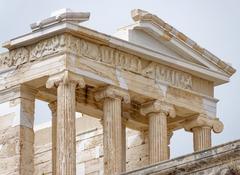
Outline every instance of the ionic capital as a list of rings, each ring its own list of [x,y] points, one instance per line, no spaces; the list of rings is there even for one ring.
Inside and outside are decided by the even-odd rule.
[[[224,127],[222,122],[217,118],[208,118],[205,114],[201,114],[197,116],[192,119],[185,122],[184,125],[184,129],[187,131],[192,131],[193,128],[198,127],[210,127],[215,133],[219,133],[222,132],[223,128]]]
[[[101,88],[95,93],[95,97],[96,101],[99,101],[105,98],[118,98],[122,100],[126,103],[130,103],[130,98],[129,93],[125,90],[112,86],[107,86],[102,88]]]
[[[176,116],[176,112],[174,106],[163,101],[157,100],[153,100],[155,101],[148,102],[142,105],[141,110],[140,108],[140,113],[145,116],[153,113],[159,113],[161,112],[165,114],[165,115],[170,117],[173,118]]]
[[[46,84],[46,85],[47,88],[51,88],[55,86],[56,87],[61,83],[65,84],[74,83],[80,87],[80,88],[84,88],[85,87],[85,83],[83,78],[76,74],[66,70],[67,71],[64,71],[60,73],[50,76]]]

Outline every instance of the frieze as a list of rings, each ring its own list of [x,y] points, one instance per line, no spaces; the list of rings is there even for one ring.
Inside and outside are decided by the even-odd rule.
[[[141,74],[141,65],[142,67],[141,61],[142,60],[137,57],[114,49],[104,46],[100,46],[99,51],[100,49],[100,57],[98,60],[104,63],[112,65],[112,66],[121,68],[125,70],[131,71],[137,73]]]
[[[56,53],[63,49],[65,46],[65,36],[63,35],[58,35],[60,36],[56,36],[50,39],[48,39],[38,43],[36,45],[35,44],[31,50],[30,57],[30,61],[34,61],[35,60],[46,56],[49,55]]]
[[[28,62],[29,56],[29,52],[27,48],[23,47],[21,48],[15,49],[10,52],[10,53],[8,52],[0,55],[0,68],[6,68],[14,66],[18,66],[23,64],[27,62]]]
[[[154,62],[145,60],[137,56],[120,51],[116,49],[111,48],[107,46],[97,44],[75,37],[71,35],[59,35],[52,38],[41,41],[34,45],[26,48],[24,47],[11,51],[10,52],[10,56],[0,56],[0,67],[6,67],[17,66],[23,64],[27,62],[38,60],[45,57],[62,51],[66,51],[77,55],[82,57],[91,59],[111,66],[116,67],[135,73],[140,74],[148,78],[154,79],[157,83],[162,82],[166,82],[174,86],[179,87],[185,89],[192,89],[192,77],[191,75]]]
[[[63,50],[65,45],[65,39],[64,35],[58,35],[60,36],[56,36],[50,39],[44,40],[32,46],[18,48],[10,51],[6,53],[2,54],[0,54],[0,68],[7,68],[15,66],[17,67],[28,62],[33,61],[58,52]]]
[[[80,47],[82,51],[80,54],[82,54],[82,55],[91,59],[97,60],[98,62],[99,58],[99,49],[98,45],[88,42],[84,40],[80,40],[81,42],[81,47]],[[78,40],[80,39],[75,39]]]
[[[18,66],[23,64],[27,62],[28,62],[29,56],[29,51],[24,47],[20,47],[22,48],[16,49],[10,52],[10,59],[11,57],[10,64],[12,66]]]
[[[128,54],[124,52],[105,46],[99,46],[95,44],[85,41],[82,40],[82,45],[80,55],[112,66],[121,68],[122,69],[133,72],[155,80],[157,82],[155,83],[162,82],[160,81],[166,82],[174,86],[179,87],[186,89],[192,89],[192,76],[186,73],[171,68],[167,66],[162,65],[158,63],[153,62],[144,60],[136,56]]]
[[[0,54],[0,68],[2,68],[11,67],[12,65],[12,61],[9,56],[9,52],[5,52],[7,53]]]

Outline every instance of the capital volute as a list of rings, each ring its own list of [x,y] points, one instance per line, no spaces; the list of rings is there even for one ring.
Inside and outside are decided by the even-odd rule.
[[[130,98],[129,94],[126,90],[118,88],[118,87],[111,86],[107,86],[105,87],[99,88],[97,92],[95,93],[95,97],[96,101],[99,101],[105,98],[118,98],[122,100],[126,103],[130,103]]]
[[[153,113],[161,113],[161,112],[165,114],[165,115],[170,117],[173,118],[176,116],[176,112],[174,107],[173,105],[160,100],[156,100],[152,101],[142,104],[140,111],[141,114],[145,116],[148,115],[152,114]]]
[[[65,84],[74,83],[81,88],[84,88],[85,87],[85,83],[83,78],[80,76],[76,74],[66,70],[67,71],[64,71],[54,75],[51,75],[47,81],[46,86],[47,88],[51,88],[55,86],[56,87],[61,83]]]
[[[200,127],[208,127],[212,129],[215,133],[219,133],[223,131],[224,126],[222,122],[217,118],[210,118],[206,116],[208,115],[203,114],[199,114],[201,115],[196,116],[189,120],[187,120],[184,124],[184,129],[187,131],[192,131],[193,128]]]

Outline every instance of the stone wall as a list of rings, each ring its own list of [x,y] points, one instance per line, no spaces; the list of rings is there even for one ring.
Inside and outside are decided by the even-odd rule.
[[[205,150],[186,155],[173,159],[159,163],[154,165],[146,166],[142,168],[124,173],[121,175],[140,175],[138,174],[145,175],[236,175],[240,174],[240,139],[235,141],[231,142],[221,145]],[[233,173],[238,172],[239,173]]]
[[[4,92],[0,97],[2,102],[0,105],[0,175],[32,175],[34,170],[34,165],[32,160],[34,155],[33,153],[34,135],[33,129],[34,113],[34,98],[29,89],[25,87],[19,86],[14,89],[14,91],[8,92]],[[28,91],[28,93],[24,92]]]
[[[76,147],[77,151],[77,175],[96,175],[103,174],[103,141],[102,127],[99,121],[93,118],[89,117],[78,117],[76,122],[77,138],[76,136],[77,143]],[[51,129],[49,124],[44,126],[38,126],[35,130],[35,171],[34,175],[46,175],[51,174]],[[148,164],[148,157],[147,134],[143,132],[134,131],[134,130],[127,129],[127,159],[126,166],[128,171],[138,168]]]
[[[12,126],[12,122],[14,118],[14,113],[11,113],[3,115],[0,118],[0,124],[1,122],[0,129],[0,174],[2,175],[10,173],[14,173],[19,165],[19,161],[18,161],[20,154],[19,155],[18,139],[19,132],[18,134],[19,129],[19,126],[14,127],[10,127]]]

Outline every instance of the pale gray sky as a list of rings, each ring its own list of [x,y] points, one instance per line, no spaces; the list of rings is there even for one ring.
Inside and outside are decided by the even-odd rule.
[[[232,64],[235,69],[240,70],[240,58],[239,60],[240,46],[239,42],[240,40],[240,0],[203,0],[199,1],[187,0],[160,0],[156,1],[150,0],[123,0],[119,1],[105,0],[33,0],[0,0],[0,43],[30,31],[29,24],[49,16],[53,11],[67,7],[77,11],[84,11],[91,12],[90,20],[83,25],[105,33],[112,34],[120,27],[131,23],[130,11],[135,8],[140,8],[156,14],[161,18],[188,36],[223,60]],[[213,144],[216,145],[236,139],[240,138],[239,116],[240,112],[240,95],[239,91],[240,77],[238,71],[231,79],[230,83],[215,88],[215,97],[220,100],[217,111],[219,117],[223,122],[225,126],[223,133],[217,135],[213,134]],[[192,135],[183,131],[179,131],[174,133],[171,144],[172,156],[176,156],[192,152]],[[36,123],[41,123],[50,119],[50,113],[45,103],[38,102],[36,108]]]

